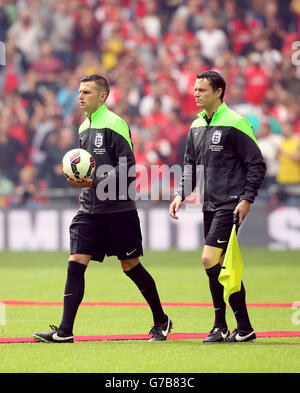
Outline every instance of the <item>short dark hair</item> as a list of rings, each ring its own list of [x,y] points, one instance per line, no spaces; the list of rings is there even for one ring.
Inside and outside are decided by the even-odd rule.
[[[80,79],[80,82],[88,82],[92,81],[95,82],[98,87],[100,91],[103,91],[107,93],[107,97],[109,95],[110,89],[108,81],[102,76],[100,75],[95,74],[91,74],[91,75],[84,76],[84,77]]]
[[[212,88],[215,92],[218,88],[222,88],[222,93],[220,97],[221,100],[223,100],[226,88],[226,83],[222,75],[219,73],[213,70],[208,70],[197,75],[197,79],[207,79],[212,87]]]

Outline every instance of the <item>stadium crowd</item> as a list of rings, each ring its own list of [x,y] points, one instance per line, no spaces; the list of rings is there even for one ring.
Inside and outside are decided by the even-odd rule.
[[[5,44],[5,56],[0,54],[0,151],[0,191],[2,206],[47,204],[47,190],[69,187],[61,172],[61,160],[65,152],[77,145],[77,131],[83,117],[77,101],[79,79],[86,74],[99,73],[110,81],[111,92],[106,105],[127,121],[131,129],[137,163],[145,166],[182,163],[185,138],[190,124],[197,114],[193,93],[194,76],[207,69],[214,68],[223,74],[227,82],[226,103],[250,121],[266,161],[268,170],[264,188],[270,197],[272,188],[276,186],[276,197],[281,198],[295,196],[300,182],[300,0],[264,0],[144,0],[0,0],[0,41]]]

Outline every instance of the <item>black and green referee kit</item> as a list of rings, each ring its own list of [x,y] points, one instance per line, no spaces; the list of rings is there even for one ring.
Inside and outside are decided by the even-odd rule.
[[[97,214],[122,212],[136,209],[134,197],[134,184],[130,189],[130,185],[135,179],[135,170],[129,172],[130,168],[135,165],[135,160],[134,156],[130,130],[125,121],[115,113],[109,110],[104,103],[98,110],[91,114],[91,118],[86,118],[79,128],[79,140],[80,148],[84,149],[90,152],[95,160],[96,168],[94,176],[94,188],[89,188],[83,189],[80,198],[81,205],[80,210],[87,213],[93,213]],[[101,186],[97,187],[102,180],[107,188]],[[120,182],[124,187],[120,188]]]
[[[183,199],[193,192],[198,183],[200,189],[200,199],[204,211],[229,210],[233,210],[242,198],[253,203],[265,174],[266,166],[249,122],[227,106],[225,102],[223,102],[209,120],[205,110],[199,113],[197,119],[193,121],[188,134],[184,159],[184,172],[177,192]]]

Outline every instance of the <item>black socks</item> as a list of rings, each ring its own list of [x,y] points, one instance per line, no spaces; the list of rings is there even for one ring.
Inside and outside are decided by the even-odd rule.
[[[69,261],[67,274],[67,278],[64,295],[64,307],[62,320],[59,329],[65,334],[69,335],[73,334],[73,327],[76,314],[79,306],[83,298],[84,294],[85,282],[84,277],[86,266],[82,264],[75,261]]]
[[[158,324],[163,323],[167,320],[167,318],[163,311],[157,290],[156,285],[152,277],[144,267],[141,263],[135,266],[135,267],[128,271],[124,272],[137,286],[142,294],[149,305],[151,309],[153,316],[154,324]]]
[[[74,261],[69,261],[67,274],[67,278],[64,295],[64,307],[62,319],[59,329],[66,335],[72,335],[74,322],[78,308],[84,296],[85,281],[84,277],[86,266]],[[149,305],[153,315],[154,324],[164,323],[167,319],[162,307],[155,283],[152,277],[140,262],[139,264],[129,271],[125,273],[137,286]],[[209,285],[214,306],[215,316],[214,326],[223,328],[227,327],[225,316],[226,310],[226,304],[223,299],[223,287],[218,280],[222,265],[218,264],[206,270],[209,280]],[[242,281],[240,291],[232,294],[229,298],[229,302],[237,321],[237,325],[238,329],[251,332],[252,328],[247,311],[245,289]]]
[[[242,281],[241,286],[241,290],[238,292],[231,294],[229,298],[229,303],[232,309],[237,321],[237,325],[238,329],[246,331],[252,331],[253,329],[250,322],[247,309],[246,302],[246,298],[245,289]]]
[[[218,262],[218,264],[206,270],[206,272],[209,278],[209,284],[215,311],[215,321],[214,326],[221,327],[228,327],[225,319],[226,308],[226,304],[223,299],[223,293],[224,287],[218,280],[219,275],[221,270],[221,266]],[[232,294],[229,298],[229,303],[232,309],[236,319],[237,323],[237,328],[241,330],[247,331],[251,331],[252,327],[249,318],[246,303],[245,289],[242,281],[240,291]]]
[[[214,327],[226,328],[227,326],[225,318],[226,308],[226,304],[223,299],[224,286],[218,281],[218,278],[221,270],[221,266],[218,262],[218,264],[206,270],[206,274],[208,275],[209,281],[209,285],[212,297],[214,308],[215,314],[215,318]]]
[[[67,278],[64,295],[64,307],[62,319],[59,329],[66,335],[73,335],[73,327],[77,311],[84,295],[85,281],[84,277],[86,266],[75,261],[69,261],[67,274]],[[154,280],[144,267],[140,263],[129,271],[124,273],[137,285],[150,307],[153,315],[154,324],[164,323],[167,319],[166,315],[164,314]]]

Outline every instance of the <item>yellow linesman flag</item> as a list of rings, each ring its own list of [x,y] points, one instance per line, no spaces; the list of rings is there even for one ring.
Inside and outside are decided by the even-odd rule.
[[[224,300],[227,305],[229,302],[229,296],[233,293],[240,291],[241,287],[241,280],[243,269],[243,261],[241,255],[236,232],[236,224],[234,224],[231,233],[229,241],[224,260],[223,267],[221,270],[219,277],[219,281],[224,287]]]

